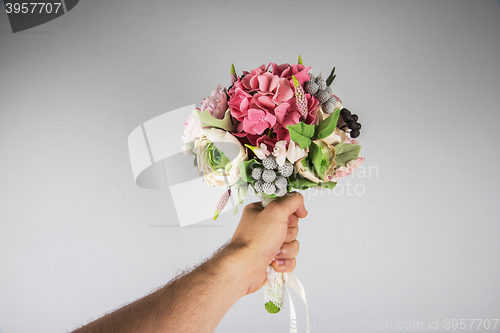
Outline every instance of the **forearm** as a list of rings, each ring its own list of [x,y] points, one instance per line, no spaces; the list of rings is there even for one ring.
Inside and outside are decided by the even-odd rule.
[[[208,261],[198,267],[191,273],[165,287],[166,298],[170,298],[175,307],[169,310],[166,317],[169,324],[168,332],[213,332],[220,321],[235,302],[247,293],[251,271],[246,249],[238,248],[230,244],[216,254]]]
[[[213,332],[222,318],[237,300],[247,293],[249,284],[248,280],[251,279],[252,269],[247,258],[248,254],[246,249],[230,245],[217,252],[211,259],[199,266],[191,272],[175,280],[148,296],[111,313],[74,332],[78,333],[91,332],[95,333],[106,332],[152,332],[174,332],[178,333],[189,332]]]

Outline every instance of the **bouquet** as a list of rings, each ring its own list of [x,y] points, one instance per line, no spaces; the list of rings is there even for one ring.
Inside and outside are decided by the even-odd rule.
[[[215,210],[214,221],[218,216],[233,193],[237,196],[237,203],[242,204],[250,186],[259,197],[263,206],[293,190],[305,190],[309,188],[334,189],[339,180],[351,174],[364,160],[359,154],[361,148],[356,139],[359,135],[361,127],[357,115],[344,108],[342,102],[332,91],[331,85],[336,77],[334,68],[325,80],[320,73],[316,78],[311,72],[311,67],[304,66],[300,56],[297,64],[270,64],[261,66],[249,72],[243,71],[241,76],[237,75],[233,64],[231,68],[231,85],[227,88],[219,85],[185,121],[183,140],[185,154],[195,156],[194,165],[207,184],[226,189]],[[285,281],[282,273],[277,273],[269,266],[264,298],[267,311],[271,313],[279,312],[283,304]]]

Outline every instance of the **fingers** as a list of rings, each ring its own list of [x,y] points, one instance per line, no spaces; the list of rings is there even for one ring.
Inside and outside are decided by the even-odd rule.
[[[272,262],[271,265],[273,267],[276,272],[284,273],[285,272],[291,272],[295,269],[296,263],[296,259],[294,258],[290,258],[292,259],[277,259]]]
[[[279,252],[278,253],[275,258],[278,259],[288,259],[293,258],[297,256],[299,251],[299,243],[297,240],[293,240],[293,241],[288,243],[284,243],[281,247]]]
[[[299,217],[294,214],[293,214],[288,217],[288,227],[294,227],[298,225],[299,221]]]
[[[267,206],[271,209],[279,216],[289,216],[293,214],[300,218],[303,218],[307,216],[307,211],[305,208],[303,198],[301,194],[296,192],[292,192],[272,202]]]
[[[263,210],[262,205],[259,203],[255,203],[257,202],[250,204],[246,205],[244,209],[249,211],[252,212],[259,212]]]
[[[287,230],[287,234],[285,238],[284,243],[288,243],[291,242],[297,238],[298,233],[299,229],[298,226],[294,226],[296,227],[289,227]]]

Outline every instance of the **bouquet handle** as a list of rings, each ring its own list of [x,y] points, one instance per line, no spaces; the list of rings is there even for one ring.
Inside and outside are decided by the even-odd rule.
[[[267,270],[267,280],[264,286],[264,299],[265,307],[268,313],[274,314],[279,312],[283,306],[285,294],[285,281],[283,275],[283,273],[279,273],[274,270],[270,264]],[[263,196],[261,198],[261,204],[264,209],[270,202],[276,199],[275,197]]]
[[[279,312],[283,306],[285,294],[285,281],[282,273],[274,272],[276,271],[270,265],[267,270],[267,280],[264,286],[264,299],[265,307],[268,313],[274,314]]]

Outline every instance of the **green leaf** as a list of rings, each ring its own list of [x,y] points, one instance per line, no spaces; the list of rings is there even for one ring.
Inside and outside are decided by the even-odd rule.
[[[193,153],[194,143],[195,142],[188,142],[184,144],[184,148],[185,150],[190,152]]]
[[[248,161],[244,161],[239,164],[240,174],[241,179],[248,183],[252,183],[256,181],[251,177],[252,171],[254,168],[259,167],[259,166],[263,168],[261,163],[258,162],[254,159],[252,159]]]
[[[307,148],[311,143],[311,139],[314,135],[315,127],[314,125],[308,125],[302,122],[297,123],[299,124],[293,125],[288,125],[286,126],[290,134],[291,139],[297,143],[303,149]]]
[[[334,189],[338,183],[334,182],[322,182],[316,183],[308,179],[303,177],[298,174],[293,175],[295,176],[289,177],[289,182],[292,188],[299,190],[305,190],[314,187],[319,187],[329,189]]]
[[[209,162],[213,170],[223,169],[227,166],[230,161],[225,155],[225,154],[218,149],[215,145],[214,143],[209,143],[207,148],[206,150],[207,156],[207,160],[205,161]]]
[[[231,66],[231,74],[236,74],[235,68],[233,63]]]
[[[340,109],[336,109],[335,112],[325,119],[319,123],[316,129],[314,137],[316,139],[323,139],[331,135],[334,131],[336,127],[340,113]]]
[[[298,60],[298,64],[303,65],[302,59],[300,54],[299,56]]]
[[[267,301],[269,302],[265,303],[265,309],[266,309],[268,313],[273,314],[280,312],[281,308],[276,305],[271,301]]]
[[[292,188],[299,190],[305,190],[312,187],[318,186],[318,183],[313,182],[308,179],[301,176],[301,175],[297,173],[289,177],[289,183]]]
[[[324,160],[324,157],[320,147],[315,143],[313,141],[309,147],[309,156],[308,156],[311,160],[313,164],[315,170],[320,179],[324,178],[323,177],[322,171],[324,170],[324,164],[326,164]]]
[[[352,160],[356,159],[359,155],[361,147],[360,145],[351,144],[345,143],[340,143],[335,146],[336,153],[335,160],[338,167],[342,166],[346,166],[347,163]]]
[[[332,71],[326,81],[326,83],[329,87],[334,80],[336,76],[334,73],[335,73],[335,66]]]
[[[238,204],[242,204],[243,202],[243,201],[247,195],[248,191],[248,184],[245,183],[244,185],[236,185],[236,189],[237,197],[236,195],[237,203]]]
[[[205,111],[202,115],[201,110],[195,109],[196,114],[199,119],[201,123],[202,127],[206,128],[207,127],[211,128],[213,127],[222,129],[226,131],[233,132],[236,130],[236,126],[232,122],[230,113],[230,109],[226,110],[225,114],[223,119],[218,119],[212,116],[209,111]]]
[[[320,183],[319,182],[318,187],[329,189],[333,189],[337,186],[337,182],[333,182],[329,181],[331,182],[326,182]]]

